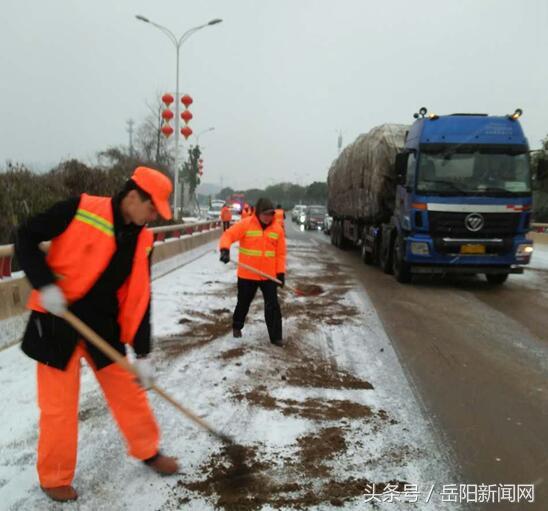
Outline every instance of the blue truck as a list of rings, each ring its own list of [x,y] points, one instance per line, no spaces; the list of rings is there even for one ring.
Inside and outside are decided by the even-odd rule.
[[[523,273],[523,266],[529,263],[533,250],[532,242],[525,237],[530,228],[532,208],[532,185],[528,143],[519,122],[520,110],[505,116],[492,116],[481,114],[428,115],[427,110],[422,108],[411,126],[388,124],[375,128],[346,148],[330,168],[328,178],[328,210],[333,219],[331,238],[333,244],[342,248],[353,245],[359,246],[365,264],[378,263],[386,273],[393,273],[399,282],[409,283],[416,274],[484,274],[490,284],[503,284],[510,273]]]

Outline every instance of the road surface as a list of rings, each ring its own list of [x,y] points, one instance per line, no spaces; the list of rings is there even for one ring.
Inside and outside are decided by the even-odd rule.
[[[410,285],[402,285],[376,267],[367,267],[361,260],[357,251],[342,251],[330,245],[328,237],[321,233],[299,232],[290,224],[288,234],[298,239],[313,239],[327,254],[336,253],[337,258],[359,281],[367,291],[419,399],[432,419],[441,440],[457,465],[463,483],[510,484],[535,484],[536,504],[504,505],[501,509],[546,509],[548,504],[548,335],[548,269],[526,270],[524,275],[512,275],[504,286],[489,286],[483,278],[421,279]]]

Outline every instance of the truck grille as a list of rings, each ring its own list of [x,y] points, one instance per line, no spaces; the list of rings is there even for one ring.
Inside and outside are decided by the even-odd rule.
[[[502,241],[493,244],[485,243],[485,255],[504,255],[512,252],[513,244],[513,238],[497,238]],[[469,242],[464,242],[460,244],[453,242],[448,243],[442,238],[433,238],[434,246],[437,253],[445,255],[460,255],[460,249],[462,244],[466,244]]]
[[[429,211],[428,214],[430,235],[434,237],[473,238],[500,238],[514,235],[518,229],[520,218],[520,213],[481,213],[484,223],[482,228],[475,232],[470,230],[466,227],[465,220],[469,213],[453,212],[437,212]]]

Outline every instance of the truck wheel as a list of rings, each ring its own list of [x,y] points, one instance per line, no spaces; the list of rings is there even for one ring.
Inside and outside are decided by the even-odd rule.
[[[500,274],[487,274],[485,275],[487,280],[489,284],[496,285],[502,285],[507,279],[509,275],[508,273],[504,273]]]
[[[344,237],[344,229],[342,221],[339,225],[339,242],[338,246],[341,250],[345,250],[349,248],[350,247],[350,243],[348,239]]]
[[[339,227],[339,223],[338,221],[334,221],[331,231],[331,242],[334,246],[338,247],[338,237]]]
[[[409,263],[406,263],[404,259],[404,241],[402,240],[400,235],[398,235],[394,243],[393,256],[393,270],[396,280],[401,283],[407,283],[411,282],[412,275]]]
[[[385,274],[393,274],[393,262],[392,264],[393,252],[392,244],[389,240],[381,239],[379,246],[379,263],[381,268]]]
[[[374,260],[374,255],[373,253],[366,250],[366,242],[365,237],[362,238],[361,251],[361,257],[364,263],[368,265],[373,265],[375,261]]]

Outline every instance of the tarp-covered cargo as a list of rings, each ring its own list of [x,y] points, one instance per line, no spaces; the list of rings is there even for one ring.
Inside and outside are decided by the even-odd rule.
[[[395,165],[396,154],[403,149],[405,136],[410,126],[395,124],[385,124],[374,128],[366,134],[361,135],[351,144],[344,149],[340,155],[333,163],[328,174],[328,206],[329,212],[332,216],[359,219],[371,223],[387,221],[393,212],[396,186]]]

